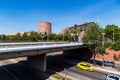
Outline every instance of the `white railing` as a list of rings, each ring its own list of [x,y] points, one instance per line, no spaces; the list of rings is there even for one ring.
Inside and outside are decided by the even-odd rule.
[[[5,48],[1,48],[0,51],[0,53],[10,52],[23,51],[36,50],[41,49],[54,48],[59,48],[66,47],[79,46],[83,45],[83,43],[69,43],[65,44],[55,44],[47,45],[43,45],[37,46],[39,45],[33,46],[27,46],[23,47],[25,46],[21,47],[12,47],[10,48],[6,46]]]

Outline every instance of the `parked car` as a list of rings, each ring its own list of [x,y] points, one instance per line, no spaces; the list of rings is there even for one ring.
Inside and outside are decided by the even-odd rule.
[[[93,66],[90,65],[84,62],[81,62],[77,64],[77,67],[81,69],[86,70],[92,72],[90,71],[94,71],[94,70]]]
[[[109,74],[106,76],[106,80],[120,80],[120,75],[114,74]]]
[[[111,60],[104,60],[103,62],[104,66],[115,67],[115,62]]]

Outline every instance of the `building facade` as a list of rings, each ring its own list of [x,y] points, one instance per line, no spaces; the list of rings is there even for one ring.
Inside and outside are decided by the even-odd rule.
[[[53,32],[51,32],[51,28],[52,24],[49,22],[38,22],[38,33],[45,34],[49,34]]]
[[[66,32],[67,30],[68,32],[68,28],[66,28],[62,30],[61,33],[61,34],[65,34]]]
[[[76,28],[77,32],[78,40],[80,43],[82,40],[83,35],[85,34],[85,30],[89,27],[90,24],[96,24],[93,22],[86,22],[84,23],[79,25],[75,25],[77,26],[77,30]],[[72,32],[74,30],[75,32],[74,28],[76,27],[74,26],[70,27],[69,26],[70,34],[73,35],[75,34]]]
[[[77,31],[78,29],[78,35],[79,35],[83,36],[85,32],[85,31],[89,26],[91,24],[96,24],[93,22],[86,22],[84,23],[76,26],[78,27]],[[69,29],[72,35],[72,29],[75,27],[73,26],[74,27],[69,27]]]

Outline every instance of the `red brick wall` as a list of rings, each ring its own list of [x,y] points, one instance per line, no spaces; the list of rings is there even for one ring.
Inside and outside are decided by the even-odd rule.
[[[109,53],[105,55],[104,54],[104,59],[107,60],[114,60],[113,55],[114,57],[114,53],[116,56],[120,55],[120,51],[117,51],[106,49],[106,53]],[[96,58],[101,58],[102,60],[102,56],[98,54],[97,53]]]

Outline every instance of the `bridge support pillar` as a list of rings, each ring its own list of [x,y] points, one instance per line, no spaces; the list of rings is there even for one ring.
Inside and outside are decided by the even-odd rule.
[[[46,70],[46,54],[42,54],[42,55],[33,56],[29,56],[27,60],[27,64],[31,67],[37,69],[35,70],[39,70],[45,72]]]

